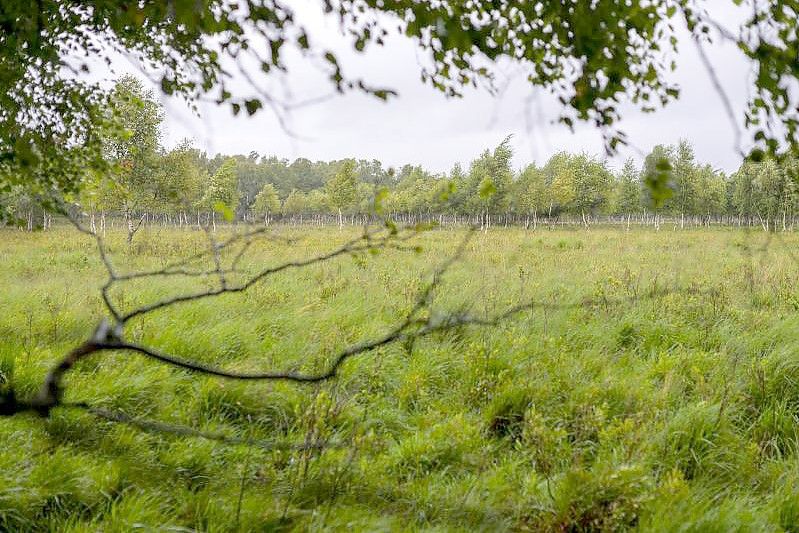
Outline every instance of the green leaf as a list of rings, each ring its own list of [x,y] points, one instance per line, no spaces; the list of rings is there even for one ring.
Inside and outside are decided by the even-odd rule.
[[[491,178],[486,178],[481,181],[479,189],[479,195],[481,199],[487,199],[494,195],[497,191],[496,186],[494,182]]]
[[[664,202],[673,196],[674,192],[672,186],[673,179],[672,172],[672,165],[668,158],[662,157],[655,162],[654,171],[648,172],[644,177],[644,185],[648,191],[650,202],[653,208],[658,208],[662,206]]]
[[[303,49],[307,50],[309,47],[309,43],[307,34],[303,32],[299,37],[297,40],[298,45]]]
[[[254,114],[260,109],[261,109],[263,105],[261,101],[257,99],[251,99],[245,101],[245,105],[248,115],[252,116]]]
[[[14,148],[18,160],[23,167],[34,167],[38,165],[41,159],[39,155],[38,151],[34,145],[20,138],[15,144]]]
[[[387,188],[383,187],[378,190],[375,194],[374,201],[374,207],[375,213],[379,214],[383,214],[384,208],[383,203],[388,196],[389,192]]]
[[[749,160],[753,161],[758,163],[763,161],[765,158],[765,152],[761,149],[754,149],[750,152],[749,156]]]
[[[394,96],[397,94],[393,91],[381,89],[373,90],[373,94],[378,98],[385,101],[390,97],[388,96]]]
[[[220,201],[217,201],[213,207],[215,211],[222,215],[223,219],[229,222],[233,220],[235,215],[233,210],[231,207]]]

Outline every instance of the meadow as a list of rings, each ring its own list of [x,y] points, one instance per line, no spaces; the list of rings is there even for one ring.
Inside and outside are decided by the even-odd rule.
[[[67,378],[67,398],[144,419],[275,444],[273,449],[155,431],[101,419],[78,409],[56,408],[46,420],[31,413],[0,418],[0,531],[303,531],[307,530],[468,531],[799,531],[799,261],[799,234],[720,229],[594,229],[493,229],[475,235],[436,291],[435,308],[492,316],[523,301],[541,304],[491,326],[464,326],[411,342],[395,343],[349,359],[336,379],[316,384],[240,382],[192,374],[128,353],[100,353],[80,364]],[[418,250],[349,256],[273,275],[247,292],[187,303],[131,321],[126,336],[182,357],[235,370],[280,369],[320,370],[343,346],[384,333],[406,313],[431,270],[453,252],[464,231],[444,228],[420,235]],[[13,386],[19,396],[34,394],[50,366],[89,335],[104,313],[99,291],[105,275],[93,241],[72,229],[57,226],[45,232],[0,231],[0,387]],[[110,255],[120,271],[158,267],[208,246],[200,231],[144,228],[128,246],[122,232],[108,235]],[[319,254],[352,237],[356,229],[275,227],[275,233],[293,241],[263,240],[253,246],[243,263],[245,270]],[[112,295],[123,308],[212,283],[212,279],[173,279],[131,283]],[[280,447],[312,442],[321,447]]]

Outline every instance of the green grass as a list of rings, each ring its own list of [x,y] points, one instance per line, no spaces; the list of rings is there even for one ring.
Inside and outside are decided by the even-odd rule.
[[[320,438],[343,444],[320,451],[274,451],[143,431],[60,407],[46,420],[29,414],[0,419],[0,531],[120,531],[179,528],[207,531],[333,530],[732,531],[799,531],[799,266],[790,255],[799,245],[797,234],[770,236],[731,230],[633,231],[594,229],[550,231],[494,230],[476,236],[437,294],[439,309],[456,309],[469,302],[472,312],[492,314],[529,298],[567,308],[529,311],[492,328],[470,327],[439,334],[411,345],[395,344],[347,362],[337,380],[321,384],[242,383],[198,376],[126,353],[94,355],[68,375],[67,398],[156,420],[242,437],[296,443]],[[187,358],[237,370],[278,369],[321,370],[337,349],[387,330],[411,305],[424,275],[453,250],[462,233],[443,229],[421,236],[422,253],[393,252],[344,258],[274,276],[247,293],[186,304],[132,321],[126,336]],[[104,274],[91,240],[63,227],[43,234],[0,230],[0,383],[12,383],[20,396],[34,393],[52,363],[89,335],[104,312],[98,292]],[[205,247],[201,232],[147,229],[128,248],[121,233],[110,236],[110,251],[120,271],[159,266]],[[298,240],[290,246],[269,242],[256,245],[244,265],[247,270],[319,253],[352,236],[346,229],[277,229]],[[175,280],[131,284],[114,293],[125,308],[208,282]]]

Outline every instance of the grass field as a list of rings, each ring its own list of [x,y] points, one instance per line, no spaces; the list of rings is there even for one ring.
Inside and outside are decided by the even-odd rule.
[[[437,293],[437,309],[457,309],[470,302],[471,313],[491,315],[527,299],[548,304],[490,327],[465,327],[410,343],[391,345],[348,361],[337,380],[315,385],[237,382],[194,375],[128,354],[97,354],[68,375],[67,398],[145,418],[246,438],[285,443],[328,442],[324,450],[275,450],[151,432],[97,418],[79,410],[59,408],[47,420],[28,414],[0,419],[0,531],[124,531],[417,530],[650,531],[799,531],[799,266],[791,252],[799,247],[799,236],[717,229],[655,232],[593,229],[552,231],[494,230],[476,235]],[[126,336],[187,358],[232,369],[322,369],[331,354],[351,343],[385,332],[412,304],[426,274],[452,251],[463,234],[443,229],[420,236],[420,253],[394,251],[344,258],[278,274],[245,293],[181,305],[132,322]],[[0,383],[13,384],[19,396],[34,394],[51,364],[90,334],[104,312],[99,295],[104,273],[91,239],[70,229],[37,233],[0,231]],[[110,236],[110,251],[120,270],[158,266],[207,246],[201,232],[147,229],[128,248],[122,234]],[[353,235],[345,229],[276,229],[297,239],[291,246],[269,241],[255,246],[244,264],[248,269],[318,254]],[[124,308],[210,281],[170,279],[168,283],[133,283],[114,295]]]

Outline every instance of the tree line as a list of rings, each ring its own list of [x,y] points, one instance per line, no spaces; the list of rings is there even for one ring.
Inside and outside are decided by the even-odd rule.
[[[136,77],[126,76],[117,81],[112,100],[119,125],[104,132],[104,153],[113,171],[86,175],[80,193],[74,199],[89,221],[90,228],[104,230],[110,216],[124,218],[130,240],[142,224],[216,225],[217,220],[317,222],[361,222],[376,211],[408,223],[432,221],[489,225],[514,223],[536,228],[539,223],[566,222],[588,225],[604,217],[627,223],[650,222],[657,226],[666,218],[682,226],[718,222],[761,227],[765,230],[791,229],[799,212],[799,187],[796,158],[789,156],[745,163],[731,176],[697,160],[691,145],[684,140],[673,146],[656,146],[646,157],[640,169],[631,158],[616,172],[603,159],[589,154],[557,153],[542,165],[531,164],[519,170],[513,169],[510,136],[493,149],[484,151],[465,168],[458,163],[447,173],[433,173],[416,164],[387,169],[380,161],[349,159],[325,162],[298,158],[293,161],[259,154],[209,156],[186,139],[168,151],[162,146],[161,131],[164,114],[154,96]],[[0,196],[5,211],[16,215],[8,221],[30,228],[50,225],[50,215],[37,207],[37,198],[19,186]]]

